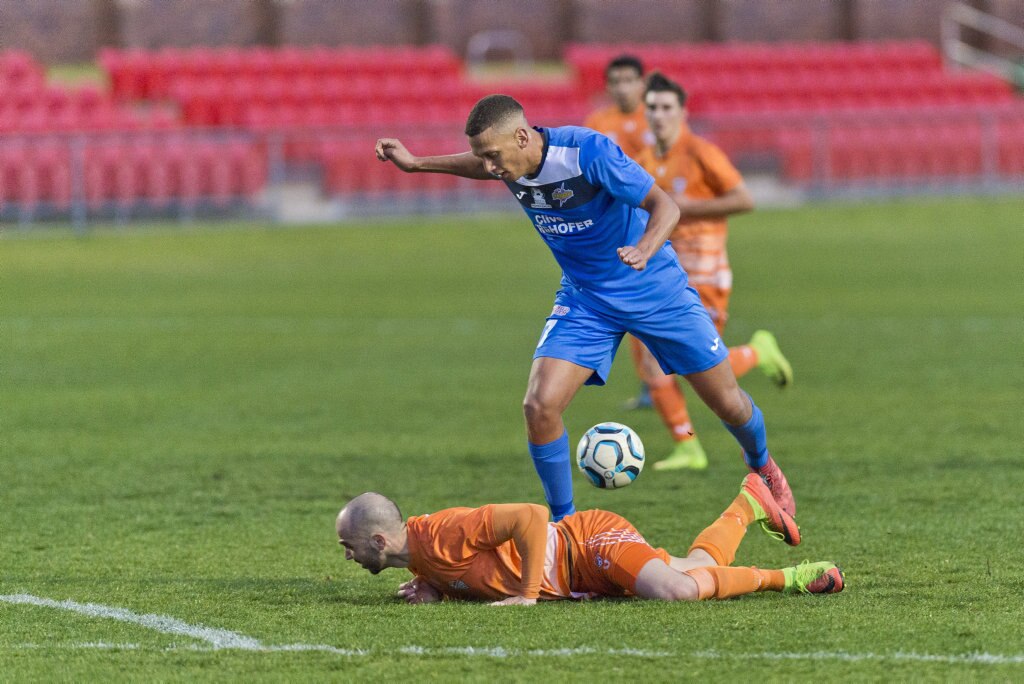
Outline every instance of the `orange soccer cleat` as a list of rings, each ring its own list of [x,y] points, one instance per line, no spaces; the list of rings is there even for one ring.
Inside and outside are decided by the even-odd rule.
[[[751,468],[751,470],[762,478],[778,504],[789,516],[795,517],[795,500],[791,489],[784,475],[773,458],[769,455],[766,464],[760,468]]]
[[[793,518],[781,508],[768,486],[760,475],[752,473],[745,476],[741,489],[754,511],[755,519],[769,535],[780,539],[789,545],[794,546],[799,545],[801,541],[800,530]]]

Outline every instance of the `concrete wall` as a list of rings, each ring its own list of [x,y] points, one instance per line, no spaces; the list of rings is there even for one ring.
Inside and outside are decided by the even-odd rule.
[[[26,49],[45,62],[89,61],[100,44],[111,43],[125,47],[156,48],[162,46],[277,43],[306,45],[443,43],[463,55],[470,38],[479,31],[494,29],[517,30],[535,58],[558,59],[566,41],[613,42],[733,40],[750,41],[923,38],[938,43],[940,13],[948,0],[191,0],[0,0],[0,46]],[[970,0],[1017,25],[1024,26],[1024,3],[1019,0]],[[120,18],[116,23],[101,19],[113,15]]]

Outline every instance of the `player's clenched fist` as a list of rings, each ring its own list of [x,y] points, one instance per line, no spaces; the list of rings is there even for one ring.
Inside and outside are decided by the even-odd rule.
[[[414,171],[416,159],[398,139],[388,138],[382,138],[377,140],[375,148],[376,157],[381,161],[390,161],[397,167],[403,171]]]
[[[623,263],[638,271],[644,271],[648,260],[640,249],[634,246],[618,247],[617,252],[620,259]]]

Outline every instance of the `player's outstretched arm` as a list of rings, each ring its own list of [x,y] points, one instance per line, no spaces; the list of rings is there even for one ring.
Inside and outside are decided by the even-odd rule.
[[[648,261],[655,252],[663,246],[678,223],[680,214],[679,208],[670,196],[654,184],[640,206],[650,214],[646,230],[636,246],[626,246],[618,248],[617,252],[622,262],[638,271],[645,270]]]
[[[377,140],[375,150],[377,158],[383,162],[390,161],[403,172],[422,172],[445,173],[473,179],[494,180],[494,176],[485,170],[483,162],[470,151],[449,155],[419,157],[411,154],[400,140],[393,138],[382,138]]]

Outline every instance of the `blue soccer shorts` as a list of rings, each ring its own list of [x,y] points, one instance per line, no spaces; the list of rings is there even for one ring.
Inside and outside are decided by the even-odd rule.
[[[546,357],[562,359],[595,371],[585,384],[603,385],[607,380],[615,354],[623,336],[627,332],[640,339],[651,352],[664,372],[685,375],[710,369],[727,358],[728,350],[694,289],[688,286],[682,295],[653,312],[627,315],[597,310],[580,302],[570,289],[564,288],[556,295],[554,307],[544,326],[534,357]]]

